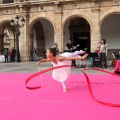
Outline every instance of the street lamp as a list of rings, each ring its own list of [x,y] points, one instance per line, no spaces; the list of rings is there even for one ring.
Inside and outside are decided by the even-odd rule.
[[[17,52],[17,62],[21,62],[20,58],[19,45],[19,39],[20,31],[19,30],[21,26],[22,28],[25,24],[25,19],[23,18],[21,19],[22,23],[22,25],[19,24],[19,17],[18,14],[15,18],[16,20],[16,24],[13,19],[11,21],[10,19],[10,24],[15,27],[15,32],[16,38]]]

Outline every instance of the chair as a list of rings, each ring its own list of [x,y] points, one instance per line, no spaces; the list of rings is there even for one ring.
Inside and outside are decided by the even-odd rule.
[[[98,57],[98,53],[93,52],[89,53],[89,55],[87,65],[89,67],[93,67],[93,62],[95,57],[96,59]]]
[[[93,67],[101,67],[102,66],[102,62],[99,57],[95,57],[93,60]]]

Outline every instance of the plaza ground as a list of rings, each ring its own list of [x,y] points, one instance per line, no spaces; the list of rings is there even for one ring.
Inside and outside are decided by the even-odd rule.
[[[0,63],[0,73],[8,72],[13,73],[33,73],[38,72],[38,67],[36,66],[36,62],[38,61],[32,61],[30,62],[17,62],[13,63],[15,62],[11,63]],[[78,68],[72,68],[71,73],[75,74],[79,74],[80,73],[80,69],[84,70],[82,69],[84,68],[80,68],[81,64],[83,66],[85,65],[87,68],[88,61],[85,60],[80,63],[80,60],[76,60],[76,66],[77,64]],[[40,69],[41,70],[52,67],[51,63],[47,62],[49,63],[41,63],[39,67]],[[113,70],[113,68],[111,66],[111,61],[108,61],[108,67],[109,68],[105,69],[112,72]],[[101,74],[101,72],[90,70],[85,72],[90,73]],[[50,71],[49,73],[51,73]]]

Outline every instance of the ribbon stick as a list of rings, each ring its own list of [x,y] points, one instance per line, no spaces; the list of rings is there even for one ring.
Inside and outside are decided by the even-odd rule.
[[[43,80],[41,74],[40,75],[40,79],[42,84],[43,84]],[[38,65],[38,70],[40,73],[40,69]]]

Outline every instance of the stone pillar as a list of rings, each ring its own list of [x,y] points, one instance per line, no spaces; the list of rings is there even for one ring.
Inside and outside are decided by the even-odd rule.
[[[59,30],[55,30],[57,31],[54,35],[54,43],[58,43],[58,47],[60,52],[62,51],[63,47],[62,40],[61,31]]]
[[[98,45],[101,40],[101,36],[100,27],[100,12],[99,8],[96,8],[91,10],[92,14],[91,12],[92,23],[93,27],[91,33],[91,52],[94,52],[97,48]]]
[[[10,48],[15,47],[15,45],[14,41],[16,41],[14,38],[12,39],[10,39]]]
[[[24,27],[22,27],[20,32],[21,32],[19,40],[20,42],[19,46],[20,52],[21,62],[24,61],[30,61],[30,52],[31,54],[30,50],[29,46],[30,48],[29,41],[30,40],[29,37],[30,39],[29,32],[29,12],[27,12],[29,8],[26,8],[25,10],[26,12],[21,16],[24,17],[25,21],[25,23]]]
[[[61,46],[62,44],[61,48],[61,52],[64,52],[65,48],[64,47],[64,34],[62,30],[61,37]]]
[[[99,31],[92,31],[91,34],[91,52],[93,52],[97,49],[97,45],[98,46],[101,39],[100,40],[101,36],[100,38],[101,34]]]
[[[28,46],[28,52],[29,60],[32,60],[32,54],[33,44],[34,34],[32,33],[30,33],[28,37],[29,37],[28,40],[28,44],[29,48]]]
[[[3,54],[4,44],[3,37],[5,36],[1,35],[0,36],[0,53]]]
[[[58,47],[60,52],[63,50],[63,46],[62,37],[62,14],[61,10],[59,11],[54,12],[55,16],[54,14],[54,17],[56,28],[54,36],[54,43],[58,43]],[[60,7],[60,9],[61,9],[61,8]]]
[[[0,0],[0,4],[3,4],[3,0]]]

